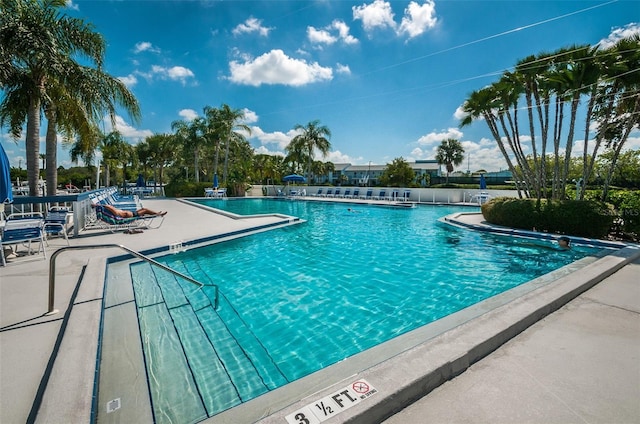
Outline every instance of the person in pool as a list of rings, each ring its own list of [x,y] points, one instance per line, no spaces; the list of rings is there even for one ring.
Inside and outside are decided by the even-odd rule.
[[[565,250],[571,249],[571,245],[570,244],[571,242],[569,238],[565,236],[561,236],[563,237],[559,237],[557,242],[560,249]]]
[[[155,212],[147,208],[141,208],[135,211],[123,210],[114,207],[110,205],[100,205],[114,215],[119,217],[126,218],[138,217],[147,215],[162,216],[166,215],[166,211]]]

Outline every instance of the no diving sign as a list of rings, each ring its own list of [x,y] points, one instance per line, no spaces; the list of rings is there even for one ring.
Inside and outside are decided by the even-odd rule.
[[[315,424],[320,423],[336,415],[368,398],[378,392],[375,388],[365,380],[361,379],[354,382],[349,385],[303,407],[285,417],[286,421],[290,424]]]

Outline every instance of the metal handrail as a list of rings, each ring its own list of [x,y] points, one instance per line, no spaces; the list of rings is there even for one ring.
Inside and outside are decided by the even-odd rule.
[[[49,285],[48,308],[46,315],[54,315],[60,311],[54,309],[55,287],[55,258],[61,253],[68,250],[111,248],[115,247],[120,248],[126,251],[130,254],[145,261],[188,281],[189,282],[198,286],[199,289],[206,285],[204,284],[200,282],[148,257],[125,246],[120,244],[102,244],[98,245],[67,246],[60,248],[51,255],[49,269]],[[218,292],[219,290],[217,285],[207,285],[215,288],[214,309],[218,310]]]

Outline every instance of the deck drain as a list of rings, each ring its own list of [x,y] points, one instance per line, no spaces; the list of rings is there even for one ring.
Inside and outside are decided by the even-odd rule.
[[[108,402],[106,407],[107,413],[110,413],[120,409],[121,405],[121,400],[122,399],[118,398]]]

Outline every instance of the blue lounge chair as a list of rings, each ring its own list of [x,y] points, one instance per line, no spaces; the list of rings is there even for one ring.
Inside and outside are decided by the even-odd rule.
[[[338,197],[347,198],[351,197],[351,189],[346,189],[343,195],[342,195]]]
[[[70,214],[68,210],[63,208],[56,209],[51,209],[47,214],[44,221],[44,231],[47,241],[50,236],[63,236],[69,246],[69,242],[67,234],[67,227]]]
[[[366,193],[365,195],[360,197],[361,199],[370,200],[373,198],[373,189],[367,189]]]
[[[317,197],[321,197],[323,193],[323,188],[319,188],[316,193],[311,196]]]
[[[95,205],[96,221],[94,225],[99,228],[111,230],[113,232],[120,230],[126,230],[136,228],[156,229],[160,227],[164,220],[164,216],[156,215],[147,215],[128,218],[124,218],[113,214],[107,209],[99,205]],[[157,220],[159,222],[153,222]]]
[[[378,195],[373,197],[374,200],[384,200],[386,196],[386,189],[385,191],[384,189],[379,191]]]
[[[359,189],[357,188],[355,188],[353,194],[349,196],[345,196],[345,197],[354,198],[359,198]]]
[[[41,214],[38,213],[34,214],[13,214],[9,216],[2,231],[0,238],[0,254],[3,266],[6,266],[6,260],[4,254],[4,246],[12,246],[12,249],[16,249],[19,244],[28,245],[29,254],[32,254],[31,246],[33,242],[39,242],[38,253],[42,252],[44,260],[46,258],[46,254],[44,232],[43,228],[44,222]]]
[[[333,190],[334,189],[331,188],[327,189],[327,190],[326,194],[321,197],[333,197]]]
[[[335,198],[340,197],[341,189],[342,188],[336,188],[334,193],[333,196],[329,196]]]

